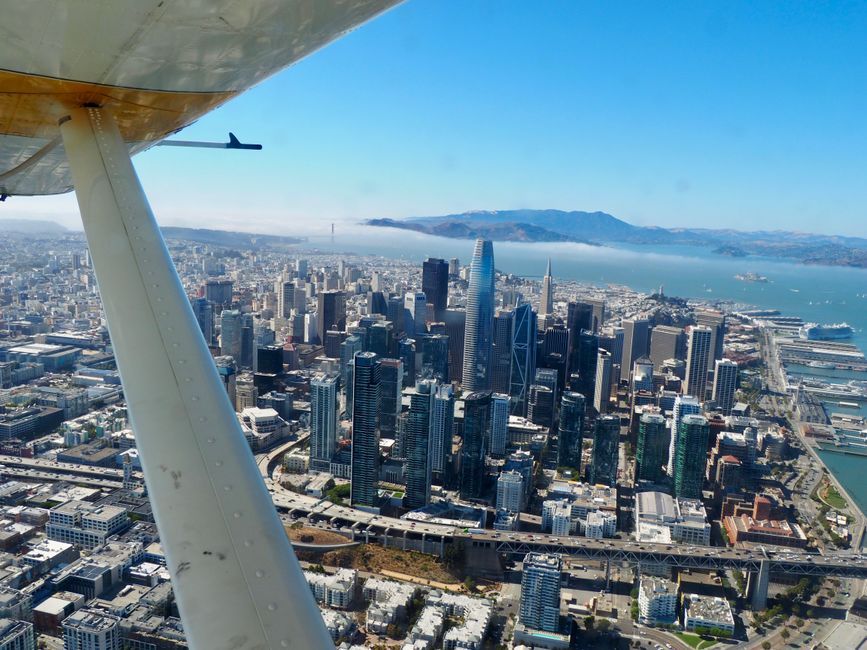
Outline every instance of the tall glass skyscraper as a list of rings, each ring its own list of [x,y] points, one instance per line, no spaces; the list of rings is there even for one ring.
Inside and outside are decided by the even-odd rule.
[[[665,425],[665,418],[659,413],[645,413],[640,416],[636,456],[637,468],[637,479],[660,483],[666,478],[665,467],[668,461],[669,445],[669,432]]]
[[[510,380],[511,414],[526,417],[529,389],[536,372],[537,330],[537,320],[536,315],[529,304],[518,305],[514,310],[512,321],[512,332]]]
[[[620,419],[616,416],[606,415],[599,417],[596,421],[594,429],[594,441],[590,474],[590,482],[594,484],[600,484],[612,487],[616,484],[619,458]]]
[[[428,303],[432,304],[434,308],[434,315],[436,320],[441,320],[444,312],[447,306],[448,292],[448,280],[449,270],[448,265],[443,259],[435,258],[428,258],[423,263],[422,286],[422,290],[426,295]]]
[[[380,392],[379,415],[379,431],[382,436],[388,438],[395,438],[397,429],[397,418],[401,411],[401,393],[403,389],[403,364],[401,360],[387,358],[380,361]]]
[[[707,448],[709,432],[709,424],[704,416],[691,414],[681,417],[677,431],[677,441],[674,472],[674,488],[675,496],[679,498],[700,498],[707,457]]]
[[[433,477],[441,484],[445,484],[449,479],[449,471],[452,449],[454,414],[455,401],[451,385],[443,385],[438,387],[434,401],[431,428],[431,456]]]
[[[311,405],[310,436],[310,469],[321,471],[329,471],[331,459],[336,450],[337,436],[337,393],[338,377],[321,374],[314,376],[310,383]]]
[[[565,391],[562,396],[560,411],[560,418],[558,434],[558,466],[580,468],[583,438],[582,433],[585,411],[585,396],[577,392]]]
[[[352,505],[373,508],[378,506],[379,454],[379,415],[381,362],[373,352],[361,352],[354,356],[352,429],[351,482],[350,500]]]
[[[471,265],[467,298],[462,384],[466,391],[476,391],[490,389],[492,334],[494,310],[494,259],[492,241],[479,239],[476,241]]]
[[[414,509],[421,508],[429,504],[432,478],[431,433],[433,406],[438,384],[433,380],[420,380],[410,398],[410,405],[406,425],[406,440],[407,460],[406,491],[404,502],[405,508]]]
[[[491,405],[491,395],[490,390],[468,394],[465,399],[463,442],[461,453],[461,467],[460,496],[464,499],[477,498],[481,496],[484,484],[486,447],[485,443],[490,427]]]

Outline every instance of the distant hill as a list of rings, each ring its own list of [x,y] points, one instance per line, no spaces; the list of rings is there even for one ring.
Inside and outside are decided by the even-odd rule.
[[[685,245],[708,247],[714,254],[743,256],[758,255],[791,259],[807,264],[867,267],[867,238],[822,235],[785,231],[757,231],[747,232],[729,229],[671,228],[636,226],[605,212],[566,211],[549,209],[521,209],[519,210],[475,211],[439,216],[413,217],[401,220],[387,219],[371,219],[365,223],[373,226],[401,228],[447,237],[460,238],[482,237],[502,241],[569,241],[602,244]]]
[[[63,226],[53,221],[24,219],[0,219],[0,232],[5,233],[14,233],[32,235],[63,235],[71,232]]]
[[[233,231],[166,226],[161,228],[163,235],[166,239],[175,239],[228,247],[249,248],[268,246],[278,246],[293,245],[305,242],[305,238],[263,234],[248,233]]]

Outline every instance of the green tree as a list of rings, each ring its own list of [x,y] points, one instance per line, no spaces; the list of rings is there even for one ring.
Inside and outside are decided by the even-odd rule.
[[[595,619],[592,615],[585,617],[584,622],[584,626],[587,631],[593,630],[595,625]]]
[[[763,650],[770,650],[771,646],[771,643],[768,641],[763,641],[761,646]]]
[[[783,629],[781,632],[781,637],[785,640],[789,639],[791,635],[790,633],[787,629]]]
[[[611,622],[607,619],[603,618],[596,622],[595,626],[598,631],[603,634],[607,632],[611,629]]]

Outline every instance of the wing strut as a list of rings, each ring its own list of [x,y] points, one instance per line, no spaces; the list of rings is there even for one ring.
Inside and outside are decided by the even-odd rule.
[[[129,157],[129,152],[110,113],[100,108],[80,108],[61,121],[62,134],[111,338],[154,512],[189,645],[195,650],[263,650],[269,648],[316,649],[334,647],[237,421]]]

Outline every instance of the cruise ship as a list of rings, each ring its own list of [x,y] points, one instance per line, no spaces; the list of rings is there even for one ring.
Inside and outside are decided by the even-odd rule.
[[[822,325],[815,323],[806,323],[799,329],[799,335],[801,339],[810,340],[829,340],[846,339],[851,338],[853,331],[852,327],[846,323],[830,324]]]

